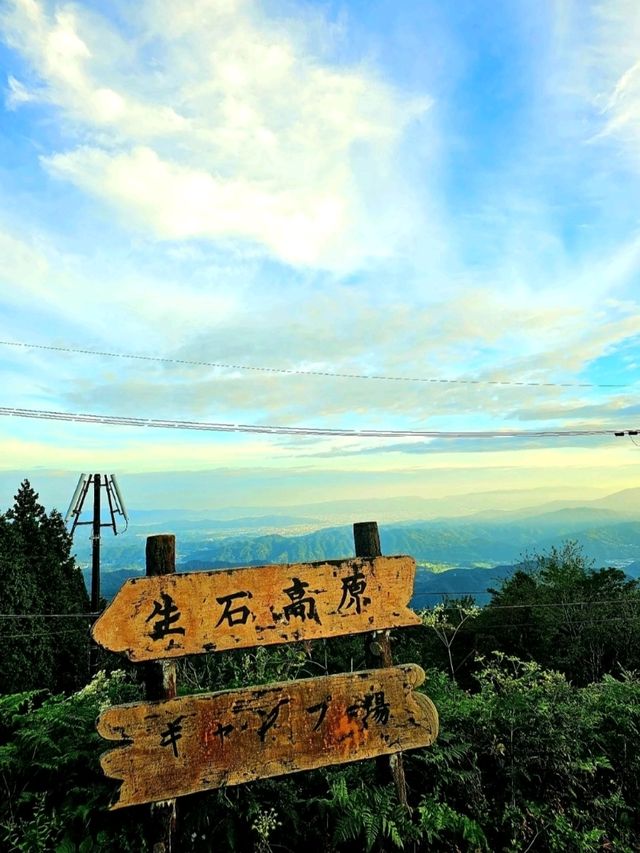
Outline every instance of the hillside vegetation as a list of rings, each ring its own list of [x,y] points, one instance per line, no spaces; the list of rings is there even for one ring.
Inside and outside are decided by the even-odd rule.
[[[569,542],[533,554],[515,571],[497,580],[486,607],[478,608],[471,597],[452,598],[421,611],[422,625],[392,634],[393,661],[419,663],[428,673],[424,689],[439,709],[441,733],[433,746],[404,756],[410,813],[399,805],[394,786],[380,778],[372,761],[287,776],[179,799],[175,849],[197,853],[319,850],[323,853],[360,853],[364,851],[575,851],[636,851],[640,834],[640,596],[639,583],[616,568],[595,568],[576,544]],[[21,631],[6,637],[5,675],[0,703],[0,769],[4,795],[0,805],[0,844],[3,850],[72,853],[149,850],[148,807],[107,811],[117,784],[103,776],[97,759],[107,746],[95,732],[95,718],[106,707],[141,697],[138,668],[106,652],[97,675],[86,685],[86,633],[40,615],[47,612],[86,612],[87,603],[58,514],[46,514],[27,482],[16,496],[16,505],[0,518],[0,568],[5,608],[38,616],[38,631],[21,615]],[[356,636],[322,642],[204,655],[179,661],[178,688],[187,694],[361,669],[365,666],[363,638]],[[28,569],[33,565],[48,586],[41,589]],[[330,531],[335,547],[343,533]],[[65,601],[54,597],[64,589]]]

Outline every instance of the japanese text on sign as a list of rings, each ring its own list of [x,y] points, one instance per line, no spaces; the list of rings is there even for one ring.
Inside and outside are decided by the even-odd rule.
[[[425,678],[419,666],[411,665],[297,681],[149,703],[140,703],[110,708],[102,714],[97,727],[101,735],[122,744],[101,757],[106,775],[123,780],[117,808],[233,784],[430,745],[437,736],[438,724],[437,712],[427,697],[413,691]]]
[[[416,565],[410,557],[378,557],[374,558],[290,565],[256,567],[213,572],[200,572],[136,579],[127,582],[93,628],[94,640],[114,651],[123,651],[133,660],[145,660],[228,649],[299,641],[418,624],[420,619],[408,607]]]

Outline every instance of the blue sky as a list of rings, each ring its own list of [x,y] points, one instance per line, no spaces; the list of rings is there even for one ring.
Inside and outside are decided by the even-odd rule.
[[[167,419],[374,429],[447,430],[637,428],[640,373],[640,8],[635,0],[528,2],[257,2],[253,0],[142,0],[137,4],[6,0],[0,18],[0,340],[14,342],[283,369],[479,380],[477,385],[355,380],[113,358],[0,345],[1,406]],[[217,506],[227,476],[269,504],[348,497],[380,497],[539,489],[553,497],[603,494],[639,483],[638,449],[628,440],[461,442],[235,436],[0,418],[0,470],[32,476],[49,469],[68,473],[71,492],[78,472],[97,469],[127,475],[210,471],[214,487],[201,500]],[[490,385],[494,381],[594,384],[590,387]],[[157,503],[169,507],[176,492],[169,488]]]

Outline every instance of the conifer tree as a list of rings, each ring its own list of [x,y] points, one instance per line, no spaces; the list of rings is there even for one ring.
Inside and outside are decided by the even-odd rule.
[[[77,689],[86,679],[88,620],[46,615],[89,612],[89,601],[82,576],[71,553],[71,538],[66,531],[62,517],[55,509],[47,515],[29,481],[24,480],[15,496],[15,503],[0,519],[0,613],[16,617],[0,619],[0,635],[3,641],[3,654],[0,660],[0,692],[12,692],[43,687],[56,691]]]

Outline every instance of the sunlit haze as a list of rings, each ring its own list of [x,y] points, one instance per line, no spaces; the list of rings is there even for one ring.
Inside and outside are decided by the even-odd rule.
[[[235,0],[145,0],[113,3],[6,0],[0,6],[0,407],[140,418],[333,429],[441,431],[638,429],[640,379],[640,4],[635,0],[509,0],[322,2]],[[2,417],[0,421],[0,512],[8,507],[21,479],[28,477],[45,502],[65,510],[80,471],[117,473],[130,505],[139,508],[269,508],[354,500],[370,516],[417,517],[410,500],[440,500],[419,510],[429,518],[470,509],[507,509],[566,499],[593,499],[640,484],[640,450],[631,437],[383,438],[230,434]]]

